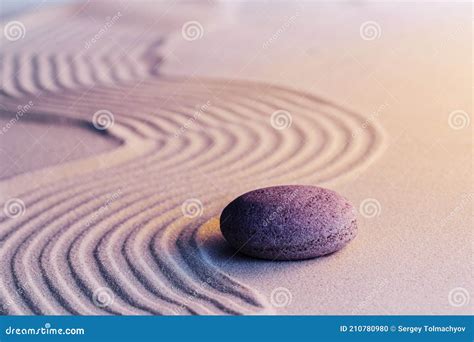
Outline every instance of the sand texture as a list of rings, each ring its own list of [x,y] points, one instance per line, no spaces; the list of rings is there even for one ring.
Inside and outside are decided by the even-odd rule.
[[[262,3],[132,3],[104,2],[58,6],[40,6],[14,18],[25,26],[24,36],[17,40],[2,38],[0,110],[0,207],[0,314],[142,315],[213,314],[460,314],[472,313],[472,130],[471,19],[468,4],[364,4],[282,3],[276,6]],[[359,236],[339,253],[320,258],[298,262],[263,261],[242,256],[225,244],[218,225],[220,212],[233,198],[252,189],[281,184],[308,184],[332,188],[350,200],[359,211]],[[372,20],[380,26],[374,40],[360,25]]]

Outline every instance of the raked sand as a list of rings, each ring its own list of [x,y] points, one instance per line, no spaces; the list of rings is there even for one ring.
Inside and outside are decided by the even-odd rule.
[[[195,5],[174,3],[124,5],[105,3],[35,8],[30,14],[16,17],[25,27],[24,36],[17,40],[2,39],[0,67],[2,77],[0,155],[0,202],[4,209],[0,217],[0,312],[6,314],[472,314],[472,134],[471,9],[469,4],[310,3],[273,5],[264,3]],[[329,187],[346,196],[359,210],[359,236],[342,251],[326,257],[298,262],[271,262],[244,257],[230,248],[219,233],[218,218],[223,207],[236,196],[251,189],[278,184],[310,184]],[[93,126],[103,124],[105,131]]]

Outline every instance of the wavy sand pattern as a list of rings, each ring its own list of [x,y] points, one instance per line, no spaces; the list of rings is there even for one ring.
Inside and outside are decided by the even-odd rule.
[[[190,79],[161,75],[155,70],[161,59],[155,52],[162,38],[145,42],[134,49],[134,58],[124,57],[111,63],[112,53],[105,47],[98,51],[91,49],[80,58],[75,58],[75,52],[52,47],[43,55],[29,45],[1,55],[1,70],[7,80],[2,89],[3,116],[11,115],[18,105],[34,99],[34,106],[29,116],[41,121],[57,122],[67,120],[68,125],[83,125],[102,135],[91,123],[92,115],[99,110],[106,110],[113,114],[114,124],[108,128],[104,139],[120,139],[121,145],[112,151],[18,175],[0,181],[2,207],[9,198],[20,198],[27,206],[24,215],[10,219],[2,212],[0,234],[0,309],[2,314],[244,314],[272,312],[268,300],[251,288],[214,267],[206,257],[199,232],[208,220],[215,218],[228,200],[246,190],[271,184],[294,183],[326,184],[363,167],[380,151],[382,137],[377,127],[365,124],[362,116],[312,95],[264,83],[219,79],[194,78]],[[279,130],[273,126],[287,123],[284,116],[271,125],[271,114],[282,109],[291,114],[291,127]],[[197,207],[183,208],[187,199],[198,199]],[[64,38],[76,33],[78,25],[69,25]],[[90,37],[95,28],[82,34]]]

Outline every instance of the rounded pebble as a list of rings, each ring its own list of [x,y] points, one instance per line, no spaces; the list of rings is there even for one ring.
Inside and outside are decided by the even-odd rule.
[[[220,228],[225,239],[238,251],[253,257],[274,260],[296,260],[312,258],[332,253],[341,249],[357,235],[356,210],[344,197],[333,191],[321,187],[300,185],[289,185],[264,188],[248,192],[238,197],[225,207],[220,217]]]

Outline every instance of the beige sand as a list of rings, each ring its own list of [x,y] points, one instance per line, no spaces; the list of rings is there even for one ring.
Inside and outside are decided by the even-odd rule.
[[[3,156],[0,204],[6,208],[0,219],[0,301],[6,314],[262,314],[472,314],[472,124],[471,23],[470,4],[399,4],[379,3],[329,4],[314,3],[270,5],[264,3],[196,5],[175,4],[122,6],[105,4],[44,9],[18,19],[27,27],[24,39],[2,42],[2,123],[16,116],[17,106],[33,102],[29,112],[0,136]],[[231,250],[219,234],[217,217],[225,204],[235,196],[254,187],[303,182],[330,187],[350,199],[360,210],[360,236],[345,249],[327,257],[301,262],[268,262],[243,257]],[[38,150],[30,165],[4,169],[10,159],[19,158],[17,129],[41,129],[46,123],[69,128],[51,130],[50,140],[62,145],[64,134],[77,136],[86,147],[71,154],[71,148],[59,149],[58,159]],[[105,132],[94,128],[92,117],[98,111],[113,122]],[[21,216],[15,217],[15,204],[19,205]]]

